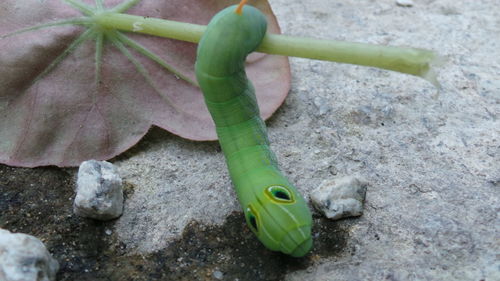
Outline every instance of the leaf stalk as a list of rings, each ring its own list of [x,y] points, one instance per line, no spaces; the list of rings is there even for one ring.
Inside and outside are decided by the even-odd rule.
[[[298,57],[381,68],[417,76],[425,79],[437,87],[439,86],[433,67],[439,66],[445,61],[433,51],[415,48],[390,46],[318,39],[272,34],[267,34],[257,51],[270,54]],[[153,18],[117,13],[108,13],[104,12],[93,16],[93,21],[104,28],[115,29],[152,35],[195,43],[198,43],[207,26]]]

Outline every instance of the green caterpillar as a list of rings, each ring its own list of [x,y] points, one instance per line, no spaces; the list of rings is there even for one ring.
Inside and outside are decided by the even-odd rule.
[[[219,141],[226,159],[228,169],[249,227],[268,249],[285,253],[295,257],[301,257],[308,253],[312,246],[311,230],[312,218],[305,201],[295,188],[280,172],[274,155],[269,146],[265,125],[260,116],[253,86],[246,76],[244,65],[247,55],[256,49],[261,42],[266,32],[267,26],[266,18],[258,9],[246,5],[244,0],[237,6],[231,6],[219,12],[210,22],[198,46],[195,69],[198,82],[204,94],[205,101],[215,123]]]

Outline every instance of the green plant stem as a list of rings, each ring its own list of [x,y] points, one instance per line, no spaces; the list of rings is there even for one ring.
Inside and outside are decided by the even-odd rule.
[[[413,75],[421,77],[439,87],[433,67],[442,64],[443,59],[431,51],[422,49],[402,47],[385,46],[370,44],[308,38],[271,34],[267,34],[257,51],[272,54],[306,58],[375,67]],[[104,28],[115,29],[152,35],[196,43],[198,43],[207,26],[178,22],[161,19],[115,13],[101,13],[93,17],[94,22]]]
[[[93,16],[93,19],[96,24],[104,28],[147,34],[162,37],[185,41],[194,43],[198,43],[202,35],[206,28],[206,26],[194,24],[173,21],[155,18],[138,16],[118,13],[103,13]]]

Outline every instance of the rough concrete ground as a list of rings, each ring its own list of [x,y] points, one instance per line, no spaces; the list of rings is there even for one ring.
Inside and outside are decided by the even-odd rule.
[[[398,7],[394,1],[278,1],[270,1],[285,33],[289,34],[384,44],[414,46],[435,50],[449,58],[439,77],[443,88],[437,97],[435,88],[421,79],[375,69],[302,59],[291,59],[293,75],[292,91],[285,104],[268,123],[270,137],[283,169],[305,194],[327,178],[358,173],[366,177],[370,183],[365,214],[350,230],[349,245],[357,251],[332,260],[321,260],[310,269],[290,274],[289,278],[295,280],[359,280],[391,278],[398,280],[420,279],[455,279],[472,280],[491,279],[500,273],[495,257],[499,249],[495,236],[498,230],[499,154],[500,123],[498,119],[500,95],[499,32],[498,1],[419,1],[411,8]],[[218,146],[214,144],[190,143],[173,137],[152,144],[146,150],[118,163],[126,178],[138,188],[126,205],[128,210],[116,225],[120,239],[138,251],[147,252],[163,248],[192,218],[204,223],[221,223],[228,214],[238,208]]]
[[[331,223],[316,218],[316,244],[313,254],[299,262],[265,251],[246,230],[239,209],[218,144],[190,142],[155,129],[137,146],[113,161],[129,186],[123,217],[113,223],[96,223],[71,216],[71,183],[73,170],[38,169],[32,170],[2,168],[1,173],[10,176],[0,183],[4,187],[0,202],[11,202],[1,209],[0,227],[26,232],[46,239],[49,248],[62,264],[59,280],[120,280],[181,280],[214,280],[222,274],[222,280],[413,280],[500,280],[499,244],[500,138],[500,30],[499,1],[431,0],[414,1],[414,7],[400,7],[392,0],[375,1],[333,0],[270,0],[284,32],[288,34],[383,44],[412,46],[436,50],[449,59],[438,76],[443,88],[436,98],[436,88],[421,79],[371,68],[292,58],[292,90],[285,103],[268,122],[270,140],[283,170],[305,195],[326,179],[358,173],[370,182],[363,217]],[[30,185],[39,185],[48,191],[32,189]],[[51,201],[49,209],[41,207]]]

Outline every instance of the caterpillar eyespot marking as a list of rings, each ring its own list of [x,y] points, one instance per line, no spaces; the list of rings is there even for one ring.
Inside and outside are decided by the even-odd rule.
[[[284,186],[269,186],[265,191],[270,200],[272,200],[278,203],[294,203],[295,201],[293,193],[286,187]]]

